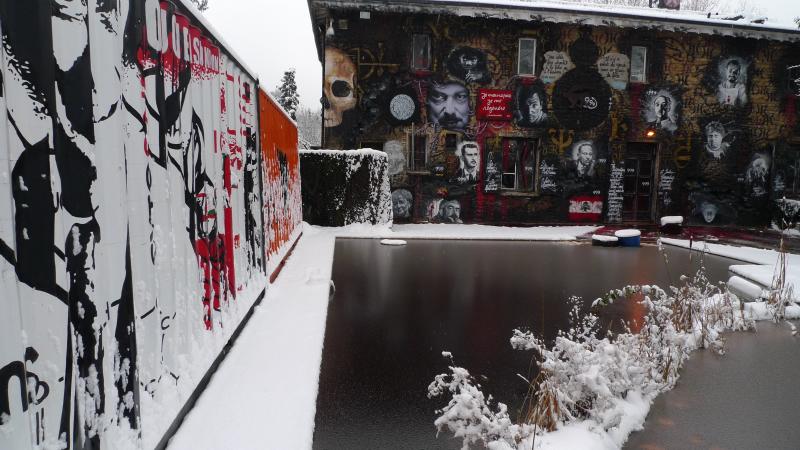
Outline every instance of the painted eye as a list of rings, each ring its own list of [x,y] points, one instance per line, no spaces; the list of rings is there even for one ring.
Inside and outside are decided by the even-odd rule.
[[[347,97],[352,94],[352,90],[349,84],[345,81],[339,80],[335,80],[331,86],[331,90],[332,94],[336,97]]]

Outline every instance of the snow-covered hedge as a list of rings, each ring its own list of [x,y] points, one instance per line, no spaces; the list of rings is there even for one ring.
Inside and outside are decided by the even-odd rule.
[[[303,207],[303,219],[312,224],[324,226],[342,226],[355,223],[386,224],[392,222],[392,209],[388,170],[388,160],[385,152],[369,149],[359,150],[306,150],[300,151]]]

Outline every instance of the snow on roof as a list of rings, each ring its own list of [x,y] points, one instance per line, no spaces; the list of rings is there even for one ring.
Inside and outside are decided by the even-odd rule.
[[[785,41],[800,42],[800,29],[790,23],[768,22],[762,17],[730,17],[693,11],[678,11],[653,8],[592,4],[582,4],[552,0],[543,1],[535,0],[524,1],[520,0],[308,0],[311,11],[326,9],[354,9],[376,11],[458,15],[462,16],[520,20],[537,22],[570,23],[582,25],[609,26],[719,35]]]

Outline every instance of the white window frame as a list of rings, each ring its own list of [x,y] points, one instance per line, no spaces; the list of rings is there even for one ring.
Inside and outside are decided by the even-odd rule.
[[[648,52],[649,50],[647,46],[641,46],[635,45],[631,47],[631,59],[630,57],[631,65],[630,75],[629,79],[631,83],[647,83],[648,73],[647,69],[648,63]],[[642,49],[644,55],[642,63],[643,65],[640,72],[641,76],[634,71],[634,60],[633,56],[635,49]]]
[[[412,36],[412,43],[411,68],[414,70],[430,70],[432,62],[431,59],[431,38],[429,34],[421,33],[413,33]],[[418,36],[424,38],[426,42],[426,51],[428,64],[424,67],[420,67],[416,66],[417,40]]]
[[[536,38],[519,38],[518,41],[517,73],[519,75],[535,75],[536,71],[536,59],[538,48],[538,42]],[[523,41],[533,41],[533,50],[532,55],[524,55],[531,58],[531,72],[529,73],[522,72],[521,68],[521,64],[523,60],[523,56],[522,52],[523,48]]]

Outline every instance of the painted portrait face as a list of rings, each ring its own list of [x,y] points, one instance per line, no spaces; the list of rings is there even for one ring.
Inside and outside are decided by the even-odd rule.
[[[427,103],[429,122],[439,125],[447,129],[462,130],[467,126],[470,113],[469,94],[465,86],[454,82],[439,84],[432,84],[428,92]]]
[[[454,223],[460,223],[460,203],[454,199],[449,201],[443,201],[440,207],[440,216],[444,218],[447,222]]]
[[[577,158],[580,163],[584,165],[590,165],[594,158],[594,150],[590,144],[582,144],[578,150]]]
[[[399,189],[392,192],[392,196],[393,214],[395,218],[406,218],[410,217],[411,199],[411,193],[407,190],[403,189]]]
[[[478,64],[479,59],[477,55],[462,54],[459,59],[462,66],[465,70],[471,70],[475,68]]]
[[[713,150],[717,150],[721,148],[723,138],[722,134],[718,131],[714,130],[710,130],[707,135],[708,141],[707,139],[709,149]]]
[[[534,123],[541,121],[543,118],[543,109],[541,100],[538,93],[533,92],[531,96],[526,101],[529,122]]]
[[[479,151],[477,146],[473,144],[468,144],[463,146],[462,153],[462,158],[464,163],[465,169],[470,170],[470,171],[474,169],[478,166],[479,156]]]
[[[653,102],[654,110],[658,118],[663,120],[668,118],[670,107],[670,99],[662,95],[655,98],[654,103]]]
[[[703,219],[706,223],[711,223],[715,220],[718,210],[717,206],[711,203],[707,202],[703,202],[701,206],[701,211]]]
[[[741,66],[737,61],[733,60],[728,63],[726,69],[726,78],[729,83],[737,83],[741,72]]]

